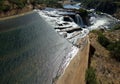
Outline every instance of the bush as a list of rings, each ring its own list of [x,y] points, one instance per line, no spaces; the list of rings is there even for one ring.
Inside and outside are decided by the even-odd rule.
[[[30,3],[35,6],[37,4],[44,4],[50,7],[62,7],[62,5],[57,3],[59,0],[30,0]]]
[[[110,42],[103,34],[99,34],[98,37],[98,42],[103,46],[106,48],[107,48],[107,47],[110,43]]]
[[[4,11],[5,12],[9,11],[10,7],[11,6],[5,5],[1,5],[0,7],[0,11]]]
[[[25,6],[26,2],[26,0],[9,0],[10,3],[15,4],[16,4],[18,8],[23,8]]]
[[[4,0],[0,0],[0,11],[4,11],[5,7],[4,9]]]
[[[102,33],[98,33],[98,42],[104,47],[108,50],[109,50],[111,54],[110,55],[110,56],[118,61],[120,61],[120,41],[115,42],[113,43],[108,40]],[[91,31],[96,33],[98,31]]]
[[[96,14],[100,15],[102,13],[100,11],[96,11]]]
[[[110,50],[111,56],[113,58],[117,60],[118,61],[120,61],[120,41],[114,43],[112,43],[109,45],[108,45],[107,49]]]
[[[91,67],[87,69],[89,70],[86,71],[86,75],[85,80],[86,80],[86,84],[98,84],[96,78],[95,70]]]
[[[85,17],[88,16],[88,12],[84,9],[79,9],[79,10],[81,17]]]
[[[120,29],[120,24],[118,24],[114,26],[111,30],[111,31]]]
[[[91,30],[93,31],[89,31],[98,35],[102,35],[102,31],[100,30]]]

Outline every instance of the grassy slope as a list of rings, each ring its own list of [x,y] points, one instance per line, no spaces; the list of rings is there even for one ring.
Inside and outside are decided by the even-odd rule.
[[[91,44],[95,49],[96,50],[92,56],[91,58],[91,62],[90,66],[91,66],[96,70],[97,80],[98,80],[100,84],[120,84],[120,73],[119,75],[120,71],[120,62],[116,61],[116,60],[111,58],[110,55],[110,51],[109,51],[105,48],[102,46],[100,44],[97,40],[98,36],[98,34],[94,32],[94,33],[92,32],[88,35],[90,36],[90,40]],[[120,29],[118,30],[103,32],[103,33],[108,39],[112,41],[116,41],[120,40]]]

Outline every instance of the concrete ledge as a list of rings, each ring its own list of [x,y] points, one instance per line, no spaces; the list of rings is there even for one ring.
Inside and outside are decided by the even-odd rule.
[[[85,80],[85,76],[86,70],[88,67],[89,52],[90,42],[89,43],[89,38],[87,35],[85,38],[87,42],[86,41],[86,45],[82,46],[82,49],[80,49],[78,54],[76,56],[70,63],[67,69],[66,69],[64,74],[60,77],[58,79],[56,83],[57,84],[86,84]]]

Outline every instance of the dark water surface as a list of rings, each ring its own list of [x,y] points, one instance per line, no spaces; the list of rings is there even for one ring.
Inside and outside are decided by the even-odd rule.
[[[51,26],[46,23],[40,16],[38,13],[34,12],[34,13],[29,14],[15,18],[2,21],[0,21],[0,84],[50,84],[52,83],[52,79],[56,76],[58,70],[63,58],[64,58],[65,54],[69,51],[72,46],[72,45],[62,38],[55,32]]]

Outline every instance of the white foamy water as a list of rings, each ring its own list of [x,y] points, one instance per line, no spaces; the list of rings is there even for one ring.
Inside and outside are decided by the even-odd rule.
[[[108,20],[106,19],[98,19],[96,20],[90,23],[93,23],[93,26],[92,24],[89,28],[88,26],[89,30],[91,30],[103,28],[105,27],[105,25],[109,24]]]
[[[61,64],[60,68],[58,72],[58,75],[63,75],[66,69],[70,63],[70,62],[77,54],[79,50],[80,49],[74,46],[71,48],[71,49],[70,53],[67,53],[63,60],[62,65]]]
[[[64,36],[65,34],[65,32],[67,33],[66,37],[66,39],[70,37],[72,37],[73,33],[68,33],[66,31],[70,28],[74,28],[72,29],[76,28],[80,28],[80,26],[74,22],[72,18],[70,17],[69,17],[71,20],[71,22],[63,21],[64,19],[63,20],[64,16],[63,15],[59,15],[59,13],[56,13],[60,11],[53,10],[53,12],[51,11],[41,10],[37,10],[38,14],[44,18],[52,27],[53,25],[53,29],[54,28],[60,27],[59,28],[61,27],[61,30],[64,26],[66,29],[64,29],[64,31],[62,31],[59,29],[55,29],[57,33],[58,32],[60,35]],[[71,39],[69,39],[70,42],[74,44],[76,43],[78,38],[82,38],[86,36],[89,32],[89,30],[87,29],[82,29],[80,32],[82,33],[78,33],[80,34]],[[62,26],[57,25],[59,24],[62,24]],[[65,24],[63,23],[67,23],[67,25]]]
[[[95,13],[93,13],[89,16],[91,16],[89,21],[90,21],[91,26],[88,27],[89,30],[100,29],[108,29],[117,23],[119,20],[113,17],[112,16],[105,13],[102,13],[99,15]]]

